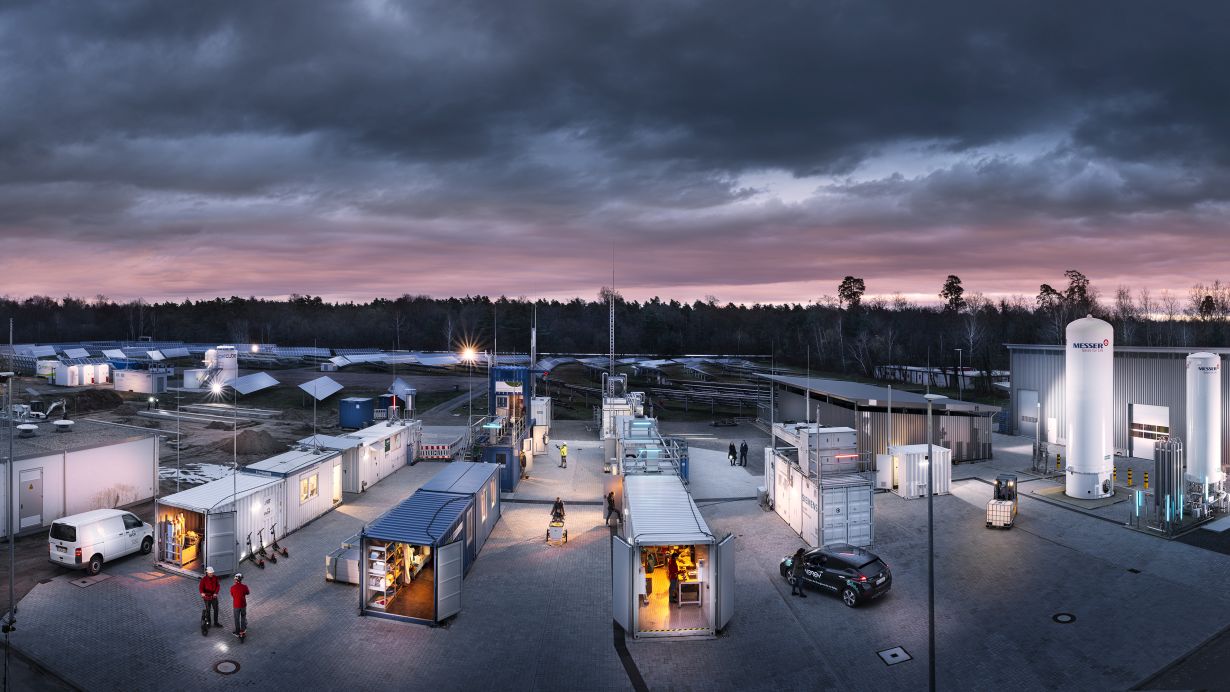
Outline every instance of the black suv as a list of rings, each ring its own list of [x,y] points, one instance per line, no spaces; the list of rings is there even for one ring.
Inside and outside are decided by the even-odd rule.
[[[880,597],[888,592],[892,583],[892,576],[887,564],[876,555],[865,549],[844,544],[835,544],[809,550],[804,555],[804,583],[832,593],[839,593],[846,606],[855,607],[860,603]],[[784,558],[778,567],[783,578],[789,578],[793,561],[793,555]]]

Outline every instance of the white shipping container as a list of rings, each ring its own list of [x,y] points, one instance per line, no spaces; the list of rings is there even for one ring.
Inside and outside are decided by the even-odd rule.
[[[870,482],[856,475],[843,477],[837,476],[823,479],[821,487],[824,544],[845,543],[855,546],[869,546],[873,539],[873,490]]]
[[[928,445],[923,444],[893,446],[889,449],[893,464],[895,486],[892,491],[905,499],[925,497],[927,490],[927,463]],[[935,458],[933,481],[935,495],[950,493],[951,471],[951,450],[934,444],[932,448]]]

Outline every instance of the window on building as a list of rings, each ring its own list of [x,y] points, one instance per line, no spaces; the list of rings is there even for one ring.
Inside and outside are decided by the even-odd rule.
[[[318,478],[319,474],[313,474],[300,477],[301,491],[301,504],[306,502],[318,496]]]

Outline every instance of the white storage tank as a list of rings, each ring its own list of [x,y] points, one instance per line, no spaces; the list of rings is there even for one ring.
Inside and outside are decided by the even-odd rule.
[[[1206,352],[1198,352],[1188,356],[1186,360],[1186,402],[1187,422],[1185,448],[1186,457],[1185,480],[1205,485],[1219,483],[1224,480],[1221,451],[1222,431],[1221,413],[1222,409],[1221,362],[1220,355]]]
[[[1072,498],[1093,499],[1106,497],[1114,493],[1111,478],[1113,466],[1113,331],[1111,324],[1091,316],[1070,322],[1066,330],[1065,373],[1065,407],[1067,424],[1066,471],[1066,494]]]
[[[208,368],[216,368],[221,371],[217,381],[222,382],[228,382],[238,378],[238,363],[237,350],[232,346],[219,345],[215,348],[206,350],[205,363]]]

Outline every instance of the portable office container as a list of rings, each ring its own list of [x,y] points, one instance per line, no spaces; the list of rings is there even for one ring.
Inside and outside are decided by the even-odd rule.
[[[193,576],[202,576],[206,567],[213,567],[218,575],[233,574],[237,569],[240,561],[249,557],[248,540],[252,541],[253,549],[259,549],[261,537],[268,542],[276,525],[280,534],[285,524],[284,478],[232,472],[223,478],[155,500],[156,565],[166,570]]]
[[[461,611],[463,578],[477,554],[472,495],[433,492],[420,490],[364,528],[360,535],[360,614],[435,625]]]
[[[343,466],[343,486],[347,492],[361,492],[393,473],[403,466],[414,463],[422,435],[422,427],[420,421],[399,421],[383,422],[343,435],[340,439],[357,441],[351,466]]]
[[[719,540],[710,530],[680,479],[674,475],[635,475],[624,478],[624,520],[620,535],[611,537],[613,618],[634,637],[712,637],[730,622],[734,605],[734,555],[733,534]],[[678,603],[672,602],[666,564],[673,559],[680,570],[677,588]]]
[[[928,445],[924,444],[890,446],[892,477],[892,492],[906,499],[925,497],[927,492]],[[948,494],[950,490],[952,463],[951,451],[943,446],[931,445],[935,460],[933,481],[935,494]]]
[[[345,429],[360,429],[372,425],[375,420],[375,400],[369,397],[350,397],[339,400],[339,426]]]
[[[329,511],[342,502],[342,453],[334,450],[300,449],[290,451],[244,467],[242,473],[285,479],[282,487],[285,525],[279,525],[279,531],[288,533],[297,529]]]
[[[423,486],[420,490],[473,496],[473,521],[476,528],[476,553],[480,551],[499,520],[502,510],[499,473],[498,467],[492,464],[457,461],[448,465]]]
[[[362,484],[361,473],[359,468],[360,460],[364,450],[361,439],[353,436],[340,436],[314,435],[296,441],[299,446],[310,448],[319,448],[338,452],[341,456],[342,480],[342,491],[352,493],[360,493],[366,488]]]

